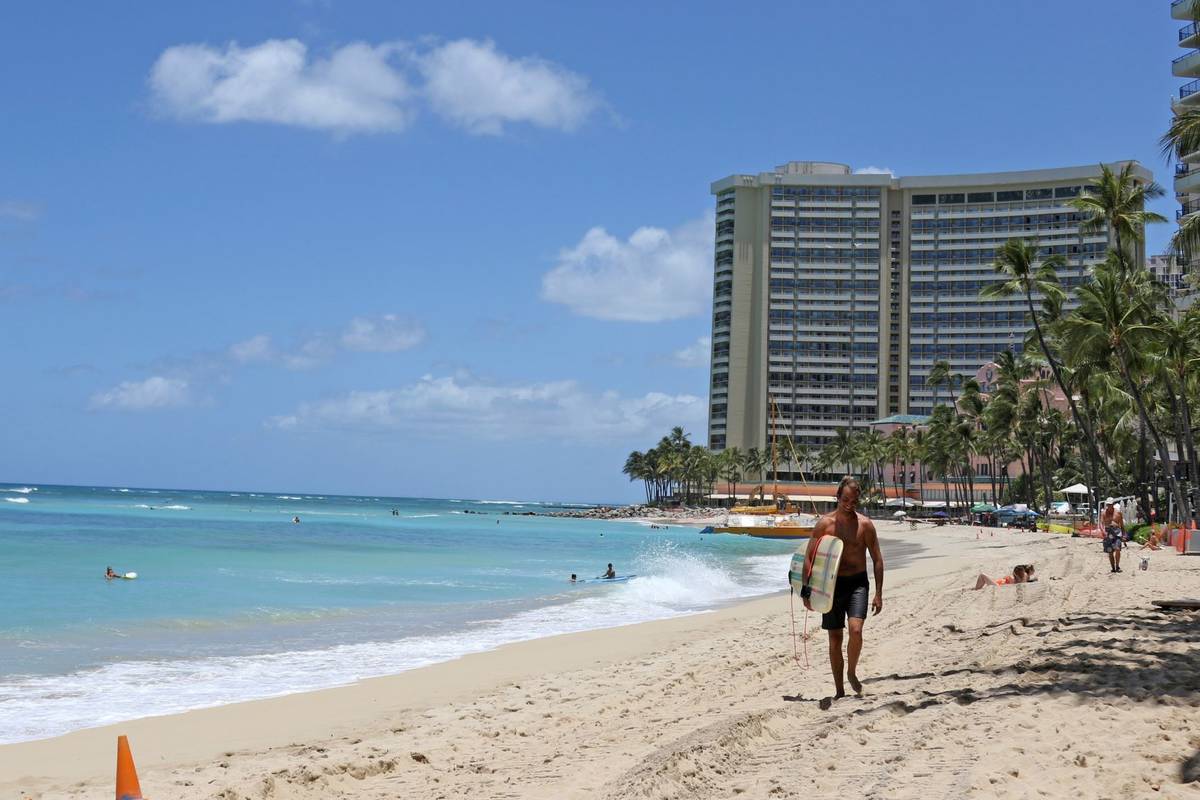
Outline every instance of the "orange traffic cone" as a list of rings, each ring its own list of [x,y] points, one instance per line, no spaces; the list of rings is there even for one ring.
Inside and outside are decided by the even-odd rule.
[[[143,800],[134,762],[131,753],[128,741],[125,735],[118,736],[117,749],[116,785],[115,800]]]

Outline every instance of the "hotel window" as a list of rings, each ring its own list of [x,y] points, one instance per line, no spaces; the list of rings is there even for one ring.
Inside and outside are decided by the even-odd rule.
[[[1043,189],[1031,189],[1026,191],[1026,199],[1029,200],[1043,199],[1052,197],[1053,191],[1047,187]]]
[[[975,192],[968,194],[968,202],[974,203],[987,202],[994,202],[994,192]]]
[[[1023,198],[1023,193],[1020,191],[1001,191],[997,193],[996,198],[998,202],[1002,202],[1021,201]]]
[[[912,195],[912,205],[933,205],[936,201],[936,196],[932,194],[926,194],[922,195]]]
[[[1071,187],[1059,187],[1054,190],[1054,196],[1057,198],[1068,198],[1077,197],[1080,193],[1082,187],[1076,186]]]
[[[942,194],[938,195],[938,204],[961,204],[965,202],[965,195],[961,193],[951,193],[949,194]]]

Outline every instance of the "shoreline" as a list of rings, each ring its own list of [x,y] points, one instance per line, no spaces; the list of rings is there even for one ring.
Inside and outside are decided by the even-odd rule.
[[[855,791],[862,775],[824,772],[824,761],[794,758],[796,744],[816,734],[832,749],[850,748],[884,784],[880,796],[907,797],[947,775],[964,781],[964,796],[1023,797],[1048,787],[1050,796],[1140,795],[1156,781],[1163,797],[1176,797],[1170,771],[1200,746],[1200,661],[1194,627],[1178,629],[1166,616],[1141,611],[1150,596],[1197,594],[1196,562],[1170,553],[1153,553],[1151,572],[1138,573],[1132,556],[1123,577],[1101,574],[1099,545],[1089,540],[1012,531],[979,533],[960,526],[913,532],[884,522],[879,530],[893,552],[899,543],[925,547],[903,566],[888,569],[884,614],[868,621],[863,666],[869,694],[821,713],[813,702],[830,689],[820,632],[808,644],[809,670],[793,663],[786,591],[706,613],[521,642],[408,672],[329,689],[151,718],[0,747],[0,789],[5,797],[80,798],[111,792],[113,737],[128,733],[146,795],[197,798],[372,796],[658,797],[803,796],[837,785]],[[1037,562],[1041,583],[973,592],[963,588],[981,570],[995,574],[1017,560]],[[1120,764],[1104,764],[1105,743],[1060,738],[1063,725],[1079,730],[1124,730],[1129,738]],[[1121,671],[1130,653],[1157,654],[1163,668],[1132,679]],[[1047,671],[1036,663],[1073,644],[1088,651]],[[963,750],[972,758],[945,770],[925,763],[939,753]],[[1088,682],[1077,685],[1073,676],[1087,666]],[[1141,622],[1123,634],[1122,616]],[[1163,730],[1171,737],[1141,748]],[[802,695],[800,702],[780,702],[782,695]],[[1075,766],[1076,752],[1090,767]]]

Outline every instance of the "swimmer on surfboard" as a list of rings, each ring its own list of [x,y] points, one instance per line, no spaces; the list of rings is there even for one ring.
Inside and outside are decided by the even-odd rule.
[[[866,568],[866,554],[870,551],[876,585],[874,597],[870,604],[876,616],[882,611],[883,602],[882,593],[884,563],[873,521],[857,512],[857,503],[860,491],[858,480],[848,475],[841,480],[836,493],[838,504],[834,513],[823,516],[813,530],[806,553],[806,569],[810,569],[819,540],[825,535],[835,535],[844,542],[839,566],[832,611],[822,616],[822,627],[828,631],[830,660],[835,686],[834,699],[845,697],[842,650],[843,632],[848,620],[850,633],[847,651],[848,665],[847,676],[855,694],[861,696],[862,686],[855,672],[862,647],[862,630],[868,607],[869,584]],[[804,597],[805,608],[812,609],[809,599]]]

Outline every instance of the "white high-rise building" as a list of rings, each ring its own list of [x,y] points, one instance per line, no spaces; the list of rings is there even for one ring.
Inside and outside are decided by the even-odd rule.
[[[711,184],[717,202],[709,442],[712,449],[766,447],[773,433],[818,448],[842,427],[858,427],[893,414],[929,415],[936,399],[946,403],[949,390],[931,387],[927,380],[935,360],[947,360],[953,372],[971,376],[1005,348],[1019,349],[1030,326],[1024,297],[981,301],[979,290],[1001,278],[992,270],[998,247],[1012,237],[1038,241],[1044,254],[1061,254],[1068,263],[1058,276],[1067,289],[1078,285],[1107,253],[1108,231],[1080,232],[1083,215],[1066,204],[1101,174],[1098,165],[1014,172],[915,177],[855,173],[846,165],[821,162],[791,162],[763,174],[730,176]],[[1135,177],[1148,182],[1152,174],[1135,164]]]

